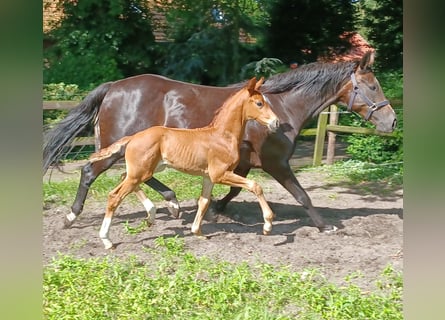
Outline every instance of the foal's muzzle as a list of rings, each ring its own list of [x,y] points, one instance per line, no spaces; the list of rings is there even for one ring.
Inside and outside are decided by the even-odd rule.
[[[278,118],[274,118],[276,119],[271,120],[268,124],[267,126],[269,130],[269,131],[274,132],[276,132],[279,127],[280,124]]]

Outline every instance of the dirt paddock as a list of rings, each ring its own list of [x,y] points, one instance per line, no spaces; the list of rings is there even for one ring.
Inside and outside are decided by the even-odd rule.
[[[176,219],[168,215],[164,202],[157,203],[157,217],[155,225],[141,233],[129,234],[125,229],[125,223],[136,228],[146,216],[142,204],[124,201],[116,212],[109,235],[118,247],[112,251],[105,251],[98,234],[106,204],[87,199],[83,212],[70,229],[62,229],[64,215],[70,211],[69,206],[52,204],[43,210],[43,263],[47,264],[59,253],[87,258],[111,255],[119,257],[133,255],[150,264],[150,252],[144,248],[155,246],[154,240],[160,236],[169,237],[178,236],[184,239],[186,249],[198,256],[206,256],[232,262],[246,261],[253,264],[259,262],[289,266],[292,270],[301,271],[307,268],[318,268],[332,283],[341,284],[345,276],[355,273],[360,274],[353,282],[366,290],[371,290],[384,268],[389,265],[401,272],[403,267],[403,189],[391,187],[379,182],[365,183],[355,186],[329,180],[325,174],[302,170],[297,177],[310,196],[314,205],[328,223],[336,225],[339,229],[329,234],[319,233],[310,220],[305,211],[284,188],[273,179],[262,182],[265,195],[276,215],[272,234],[266,237],[262,233],[263,218],[256,197],[244,191],[228,205],[225,213],[207,217],[203,224],[203,232],[208,239],[200,239],[192,235],[190,231],[197,207],[196,199],[181,202],[182,218]]]

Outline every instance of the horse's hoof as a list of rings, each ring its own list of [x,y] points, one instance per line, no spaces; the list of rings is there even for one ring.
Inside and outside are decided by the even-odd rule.
[[[336,226],[332,225],[325,225],[327,226],[319,227],[320,232],[323,233],[330,233],[334,232],[339,229]]]
[[[169,201],[167,204],[167,208],[171,216],[172,215],[175,219],[179,218],[180,208],[179,204],[177,202]]]
[[[67,229],[71,227],[74,221],[75,220],[71,221],[66,217],[64,218],[63,229]]]
[[[204,217],[205,220],[211,222],[216,222],[217,220],[217,214],[214,208],[213,207],[209,207],[209,208],[205,214]]]
[[[214,207],[215,211],[220,213],[224,211],[226,206],[226,203],[225,203],[220,200],[219,200],[215,202]]]

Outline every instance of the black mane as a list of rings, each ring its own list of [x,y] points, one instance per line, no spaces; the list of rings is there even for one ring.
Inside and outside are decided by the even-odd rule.
[[[303,90],[312,95],[316,93],[323,96],[332,94],[338,91],[344,80],[348,78],[358,65],[358,61],[354,61],[352,62],[324,63],[320,62],[315,62],[299,66],[299,67],[284,73],[274,75],[267,79],[265,83],[262,85],[261,90],[264,93],[280,93],[292,90]]]

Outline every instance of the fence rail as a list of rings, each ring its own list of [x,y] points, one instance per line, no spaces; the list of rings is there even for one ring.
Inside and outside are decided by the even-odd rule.
[[[317,128],[310,128],[302,129],[300,133],[301,136],[316,136],[313,157],[313,165],[318,166],[322,164],[323,155],[326,136],[328,136],[328,142],[326,162],[328,164],[332,164],[335,156],[335,137],[336,133],[342,133],[386,136],[390,137],[394,137],[395,133],[382,133],[372,128],[368,128],[338,125],[338,109],[336,105],[331,105],[319,115],[317,123]],[[43,101],[43,110],[68,110],[76,107],[79,101]],[[95,145],[95,141],[94,137],[91,136],[87,137],[76,137],[71,144],[71,147],[80,146]]]

